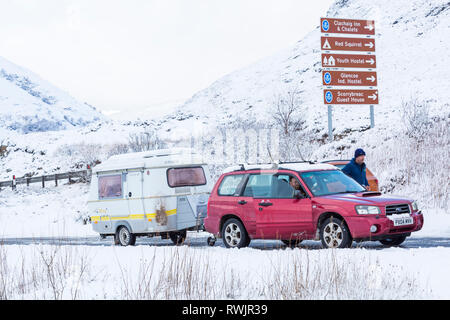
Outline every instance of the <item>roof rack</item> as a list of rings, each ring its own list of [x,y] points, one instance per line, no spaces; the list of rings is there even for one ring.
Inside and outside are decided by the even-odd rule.
[[[322,161],[321,163],[335,162],[340,161],[351,161],[351,159],[338,159],[334,160],[330,160]]]
[[[282,164],[286,164],[299,163],[304,163],[315,164],[318,162],[307,160],[304,160],[300,161],[283,161],[278,163]]]

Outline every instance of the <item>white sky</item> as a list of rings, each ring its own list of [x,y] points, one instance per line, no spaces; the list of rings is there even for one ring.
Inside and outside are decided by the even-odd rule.
[[[82,101],[87,102],[106,112],[131,108],[142,108],[188,98],[222,76],[291,45],[319,25],[320,17],[325,15],[333,0],[308,1],[304,0],[0,0],[0,56],[29,69]]]

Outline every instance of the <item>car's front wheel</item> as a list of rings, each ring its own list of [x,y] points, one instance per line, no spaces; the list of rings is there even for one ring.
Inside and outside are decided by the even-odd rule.
[[[222,237],[224,244],[227,248],[240,248],[245,247],[249,245],[250,241],[244,226],[240,221],[234,218],[232,218],[227,220],[224,224],[222,228]]]
[[[346,248],[351,247],[352,243],[351,235],[344,221],[338,218],[334,217],[330,217],[325,220],[321,225],[320,230],[320,237],[322,244],[325,248]]]
[[[386,246],[398,246],[400,245],[406,240],[407,236],[397,236],[395,237],[387,238],[379,241],[381,242],[381,243]]]

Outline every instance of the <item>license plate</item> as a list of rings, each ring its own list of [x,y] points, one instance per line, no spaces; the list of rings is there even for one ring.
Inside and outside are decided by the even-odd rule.
[[[409,217],[405,218],[398,218],[394,219],[394,226],[400,226],[413,224],[413,218]]]

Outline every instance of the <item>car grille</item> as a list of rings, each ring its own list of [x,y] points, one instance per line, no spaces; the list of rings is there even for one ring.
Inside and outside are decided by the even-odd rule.
[[[408,204],[400,204],[396,205],[390,205],[386,206],[386,215],[400,214],[404,214],[406,213],[410,214],[410,208]]]

